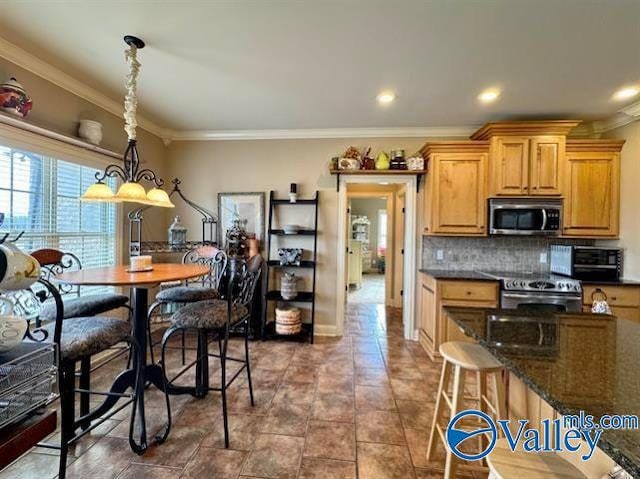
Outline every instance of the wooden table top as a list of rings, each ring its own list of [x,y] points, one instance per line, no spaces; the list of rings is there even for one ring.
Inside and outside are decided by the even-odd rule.
[[[84,269],[60,274],[55,277],[54,281],[61,284],[76,285],[137,286],[148,285],[194,278],[205,275],[210,271],[206,265],[171,263],[158,263],[153,265],[153,270],[145,272],[128,272],[129,265],[123,265]]]

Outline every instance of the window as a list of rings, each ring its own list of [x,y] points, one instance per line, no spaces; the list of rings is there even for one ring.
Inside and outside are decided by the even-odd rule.
[[[0,231],[13,233],[26,231],[18,244],[25,252],[47,247],[73,253],[79,258],[83,267],[94,267],[114,264],[116,259],[116,205],[111,203],[88,203],[79,201],[79,197],[86,188],[95,181],[96,169],[57,159],[6,147],[0,146],[0,212],[5,215]],[[111,179],[110,186],[115,187],[115,181]]]

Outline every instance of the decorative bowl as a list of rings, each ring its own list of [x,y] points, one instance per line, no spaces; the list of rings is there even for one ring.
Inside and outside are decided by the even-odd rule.
[[[300,230],[300,226],[299,225],[291,224],[286,224],[284,225],[283,226],[283,230],[285,234],[295,234]]]

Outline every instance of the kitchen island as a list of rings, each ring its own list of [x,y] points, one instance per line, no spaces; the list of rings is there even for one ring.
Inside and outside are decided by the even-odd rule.
[[[538,416],[527,414],[531,409],[529,394],[562,415],[579,415],[581,410],[598,420],[604,415],[640,415],[640,325],[618,317],[585,313],[559,313],[456,307],[444,307],[445,313],[461,330],[468,337],[478,342],[496,357],[507,368],[510,387],[508,408],[510,419],[527,417],[534,423],[541,418],[543,407],[537,406]],[[614,461],[635,477],[640,477],[640,430],[604,430],[597,446]],[[518,410],[518,384],[525,385],[524,410]]]

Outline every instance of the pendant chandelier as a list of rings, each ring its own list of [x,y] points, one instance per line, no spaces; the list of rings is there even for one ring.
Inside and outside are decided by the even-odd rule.
[[[124,102],[125,108],[124,114],[125,124],[124,129],[128,136],[128,144],[123,157],[124,166],[113,164],[108,165],[103,172],[96,172],[96,183],[90,186],[81,197],[83,201],[106,202],[132,202],[147,205],[172,208],[174,206],[167,193],[161,188],[165,182],[156,176],[155,172],[149,169],[140,169],[140,162],[136,144],[136,139],[137,81],[138,72],[141,65],[137,59],[137,50],[145,46],[143,41],[133,36],[125,36],[124,40],[128,47],[125,53],[129,66],[129,72],[125,83],[127,91]],[[117,178],[123,181],[118,190],[115,194],[109,185],[103,181],[107,178]],[[147,192],[141,183],[142,179],[152,183],[153,187]]]

